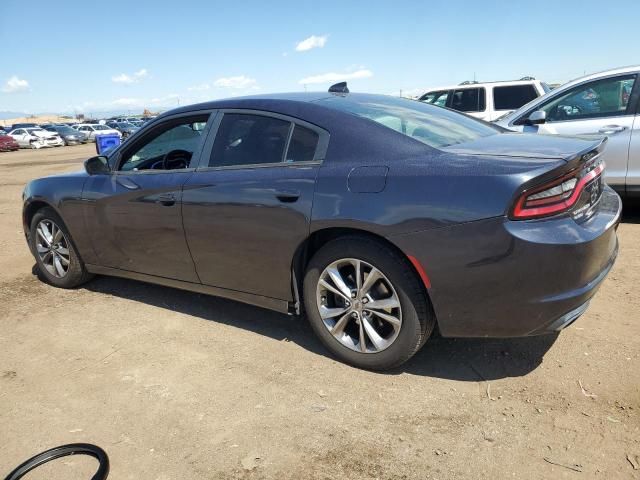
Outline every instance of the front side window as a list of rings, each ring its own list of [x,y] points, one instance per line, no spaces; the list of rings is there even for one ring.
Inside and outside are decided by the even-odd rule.
[[[534,99],[538,97],[537,93],[533,85],[527,85],[497,86],[493,88],[494,108],[496,110],[515,110],[519,108]]]
[[[632,76],[616,77],[591,82],[575,87],[555,98],[537,109],[546,111],[546,121],[550,122],[619,116],[627,114],[627,110],[630,96],[636,77]]]
[[[189,168],[193,154],[200,148],[209,115],[202,115],[192,118],[170,121],[151,132],[151,138],[145,137],[124,153],[119,170],[128,171],[153,170],[172,170]]]
[[[444,107],[446,104],[448,96],[448,90],[429,92],[422,96],[419,100],[428,103],[435,105]]]
[[[371,95],[360,95],[356,97],[347,97],[334,96],[323,99],[318,102],[332,108],[350,113],[357,116],[366,118],[421,142],[432,147],[439,148],[471,141],[502,132],[499,128],[449,110],[435,107],[423,102],[389,96]]]
[[[271,117],[258,115],[229,113],[224,115],[217,132],[208,166],[213,167],[236,166],[263,164],[270,164],[282,162],[284,158],[284,151],[291,126],[291,122]]]
[[[464,89],[454,90],[452,94],[451,104],[451,108],[463,112],[481,112],[486,109],[485,92],[485,88],[468,88]]]

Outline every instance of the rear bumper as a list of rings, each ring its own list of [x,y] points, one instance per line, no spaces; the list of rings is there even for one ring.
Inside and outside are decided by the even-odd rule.
[[[407,254],[417,257],[431,280],[430,296],[442,335],[465,337],[511,337],[535,335],[557,331],[574,321],[584,310],[615,262],[618,249],[616,229],[620,219],[621,203],[619,196],[606,186],[593,216],[585,223],[577,223],[571,216],[529,221],[512,221],[503,217],[392,237],[390,239]]]

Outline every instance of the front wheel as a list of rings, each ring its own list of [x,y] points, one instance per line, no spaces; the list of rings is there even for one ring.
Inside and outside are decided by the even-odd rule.
[[[415,354],[430,335],[435,325],[435,319],[420,281],[407,260],[388,244],[367,237],[353,236],[339,238],[326,244],[311,259],[304,280],[304,295],[305,307],[311,326],[326,347],[341,360],[356,367],[377,370],[389,369],[402,364]]]
[[[35,256],[38,269],[39,277],[54,286],[62,288],[74,288],[88,281],[92,276],[85,268],[78,254],[67,229],[62,220],[52,208],[43,208],[36,213],[31,221],[30,235],[31,249]]]

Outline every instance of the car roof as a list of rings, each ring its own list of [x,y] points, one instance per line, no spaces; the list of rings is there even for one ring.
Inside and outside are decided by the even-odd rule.
[[[561,89],[563,90],[574,85],[582,83],[586,81],[593,80],[604,77],[615,75],[628,73],[632,73],[640,71],[640,65],[620,67],[619,68],[601,71],[580,77],[569,81],[561,85],[553,90],[551,91],[555,92]]]
[[[346,101],[363,102],[368,102],[376,100],[382,100],[391,97],[387,95],[360,93],[354,93],[342,94],[322,92],[296,92],[292,93],[281,93],[225,98],[181,107],[164,112],[153,119],[154,122],[162,119],[170,115],[194,112],[200,110],[225,109],[249,109],[270,111],[304,119],[305,115],[322,111],[340,115],[350,115],[319,101],[326,98],[339,97],[344,97]]]
[[[487,82],[464,83],[453,85],[451,85],[425,89],[423,94],[437,91],[446,90],[457,90],[469,88],[474,88],[492,86],[499,86],[522,85],[530,85],[536,83],[544,83],[540,80],[532,79],[534,80],[493,81]]]

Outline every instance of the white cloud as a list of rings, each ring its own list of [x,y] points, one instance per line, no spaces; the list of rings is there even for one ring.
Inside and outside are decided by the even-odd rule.
[[[131,75],[123,73],[119,75],[111,77],[114,83],[119,83],[128,84],[137,83],[148,76],[148,71],[145,69],[141,69]]]
[[[143,101],[141,99],[135,98],[119,98],[110,103],[115,106],[123,106],[125,107],[142,105],[141,104]]]
[[[23,92],[29,90],[29,84],[27,80],[21,79],[18,76],[14,75],[8,79],[5,85],[2,89],[3,92],[8,93],[12,93]]]
[[[172,105],[177,105],[177,104],[181,96],[175,93],[173,93],[163,96],[164,97],[152,98],[150,101],[151,104],[156,105],[161,105],[165,106]]]
[[[314,48],[322,48],[326,44],[328,37],[327,35],[321,36],[312,35],[304,40],[299,42],[296,47],[295,50],[299,52],[306,51],[310,50]]]
[[[230,88],[239,89],[243,89],[255,87],[257,83],[255,79],[240,75],[241,76],[227,77],[223,77],[216,80],[213,84],[215,87]]]
[[[202,91],[209,90],[211,85],[204,83],[203,84],[197,85],[190,87],[187,88],[188,91]]]
[[[298,83],[303,85],[310,84],[316,84],[346,81],[356,79],[370,78],[374,73],[367,69],[361,69],[350,73],[340,73],[332,72],[308,77],[301,79]]]

